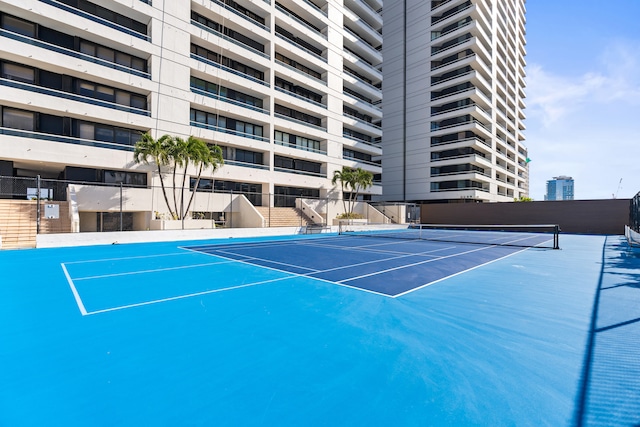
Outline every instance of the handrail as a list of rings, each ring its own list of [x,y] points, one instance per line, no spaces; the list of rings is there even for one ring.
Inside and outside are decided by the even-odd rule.
[[[260,84],[265,86],[270,87],[269,83],[249,75],[233,69],[224,65],[218,63],[209,59],[193,53],[189,56],[194,59],[220,69],[228,72],[242,77]]]
[[[69,92],[46,88],[28,83],[20,82],[4,78],[0,78],[0,85],[27,90],[34,92],[57,97],[95,105],[118,110],[147,116],[151,115],[150,111],[111,102],[101,100]]]
[[[55,0],[38,0],[42,2],[66,11],[104,25],[117,30],[146,41],[150,41],[150,37],[146,34],[140,33],[134,30],[111,21],[89,13],[68,5],[59,2]]]
[[[218,126],[212,125],[191,120],[189,125],[196,127],[207,129],[218,132],[234,135],[242,137],[261,141],[269,143],[270,142],[269,138],[257,135],[247,133],[234,130],[234,129],[223,128]]]
[[[150,73],[131,68],[117,63],[104,60],[100,58],[85,54],[81,52],[69,49],[46,42],[9,31],[4,29],[0,29],[0,34],[9,38],[35,46],[43,48],[53,52],[59,53],[81,59],[131,74],[145,78],[150,79]]]
[[[206,31],[219,37],[236,45],[249,50],[254,53],[265,58],[269,59],[270,57],[269,55],[254,48],[238,40],[232,38],[201,23],[191,18],[191,23],[205,31]]]
[[[281,61],[276,59],[275,62],[283,66],[299,73],[309,78],[326,86],[327,82],[317,78],[303,71],[292,66]]]
[[[327,62],[327,58],[325,58],[318,54],[286,37],[278,33],[275,33],[276,36],[285,41],[300,49],[309,54],[319,59],[324,62]]]
[[[254,24],[267,31],[269,31],[269,28],[265,25],[244,14],[229,6],[223,2],[219,0],[210,0],[213,2],[217,4],[223,8],[245,19]]]
[[[22,137],[26,137],[44,140],[56,142],[61,142],[89,146],[129,151],[133,151],[134,149],[133,145],[127,145],[102,141],[92,140],[60,135],[50,134],[45,134],[45,133],[0,127],[0,134],[5,135]]]
[[[274,86],[276,90],[289,95],[305,101],[322,108],[327,109],[327,106],[311,99],[295,93],[282,88],[278,86]]]
[[[200,89],[194,86],[190,86],[191,92],[225,102],[245,108],[260,112],[265,114],[269,114],[268,110],[250,105],[230,98],[219,95],[215,93]]]

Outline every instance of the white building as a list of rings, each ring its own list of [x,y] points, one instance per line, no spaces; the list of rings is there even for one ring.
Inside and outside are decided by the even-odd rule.
[[[479,201],[486,202],[509,201],[529,194],[527,150],[524,145],[525,29],[525,0],[399,0],[386,3],[384,10],[384,83],[383,199],[389,201]]]
[[[296,197],[321,198],[341,196],[330,182],[334,172],[345,166],[362,168],[380,176],[381,130],[382,0],[94,0],[0,0],[0,176],[52,178],[84,183],[77,193],[81,230],[99,230],[102,214],[120,209],[113,203],[122,182],[128,199],[124,209],[136,230],[148,227],[153,211],[168,211],[152,188],[160,184],[152,166],[133,163],[133,147],[141,132],[149,132],[156,138],[166,134],[184,137],[192,135],[224,148],[225,165],[212,176],[203,175],[202,190],[241,193],[255,205],[292,206]],[[379,182],[365,192],[367,198],[382,192]]]

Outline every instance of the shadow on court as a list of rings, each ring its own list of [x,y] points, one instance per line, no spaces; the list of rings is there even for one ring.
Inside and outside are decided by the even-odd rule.
[[[603,247],[602,268],[592,314],[591,328],[586,351],[580,388],[576,406],[575,423],[576,427],[589,426],[606,426],[619,425],[640,426],[640,358],[637,351],[640,346],[640,250],[629,248],[623,239],[608,237]]]

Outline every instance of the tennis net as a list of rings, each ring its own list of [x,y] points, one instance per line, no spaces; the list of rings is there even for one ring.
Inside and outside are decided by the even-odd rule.
[[[339,222],[339,235],[359,237],[391,238],[413,240],[425,240],[447,242],[504,246],[535,247],[559,249],[559,237],[560,229],[559,225],[461,225],[433,224],[362,224],[347,220]]]

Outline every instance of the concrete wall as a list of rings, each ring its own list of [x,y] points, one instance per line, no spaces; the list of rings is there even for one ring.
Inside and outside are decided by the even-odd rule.
[[[535,202],[488,203],[425,204],[421,206],[421,222],[428,224],[458,224],[462,225],[479,224],[559,224],[563,233],[602,234],[624,234],[624,226],[629,223],[630,199],[612,199],[608,200],[543,201]]]

